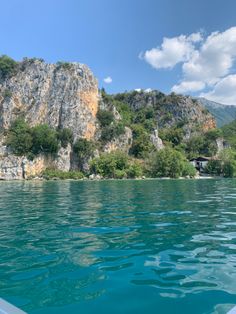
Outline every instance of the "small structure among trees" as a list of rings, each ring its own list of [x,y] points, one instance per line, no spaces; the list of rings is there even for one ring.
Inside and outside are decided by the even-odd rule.
[[[206,157],[198,156],[200,157],[190,159],[190,163],[200,172],[204,172],[204,170],[206,167],[208,163],[211,158],[210,157]]]

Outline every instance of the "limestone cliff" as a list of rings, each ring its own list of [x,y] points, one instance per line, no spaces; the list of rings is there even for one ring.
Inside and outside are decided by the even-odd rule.
[[[89,139],[93,138],[96,130],[96,115],[98,108],[98,92],[97,81],[88,66],[77,63],[67,63],[49,64],[37,59],[27,59],[19,63],[17,69],[16,74],[9,78],[0,80],[0,128],[7,129],[13,120],[20,115],[24,115],[27,121],[32,125],[42,123],[46,123],[55,128],[59,127],[66,128],[70,128],[73,132],[75,139],[78,137],[85,137]]]
[[[215,120],[201,105],[198,101],[191,98],[173,94],[166,95],[157,91],[145,92],[132,92],[114,95],[105,98],[99,93],[97,81],[90,69],[85,65],[78,63],[65,63],[49,64],[39,59],[25,59],[18,63],[15,71],[9,76],[4,77],[0,75],[0,179],[25,179],[37,176],[48,167],[52,167],[65,171],[83,169],[87,169],[90,156],[82,167],[78,163],[78,157],[74,154],[72,145],[68,143],[67,147],[60,147],[57,155],[51,156],[37,155],[32,162],[24,156],[15,156],[9,147],[5,146],[5,133],[15,119],[22,115],[31,126],[44,123],[55,129],[69,128],[73,133],[74,142],[81,137],[90,140],[96,143],[96,151],[94,155],[98,156],[100,152],[110,152],[119,149],[129,154],[132,145],[135,141],[132,124],[137,122],[130,118],[130,122],[125,121],[121,108],[127,106],[137,113],[141,108],[152,108],[154,115],[152,120],[154,125],[147,124],[148,136],[153,147],[158,150],[164,148],[163,143],[158,134],[158,129],[174,126],[180,124],[187,138],[199,129],[204,131],[215,127]],[[115,133],[105,143],[102,139],[103,129],[97,118],[97,113],[99,109],[112,112],[114,120],[106,131]],[[115,128],[122,125],[123,130],[118,132]]]

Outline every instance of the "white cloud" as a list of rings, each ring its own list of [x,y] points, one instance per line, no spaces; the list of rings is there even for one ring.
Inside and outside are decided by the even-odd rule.
[[[194,50],[194,43],[199,42],[202,38],[200,33],[194,33],[189,36],[181,35],[177,37],[171,38],[164,38],[161,47],[153,48],[144,52],[144,53],[139,56],[143,59],[149,64],[156,69],[165,68],[173,68],[176,64],[180,62],[184,62],[190,59]]]
[[[205,86],[204,82],[198,81],[182,81],[181,83],[172,87],[172,91],[176,93],[185,93],[189,91],[190,89],[193,92],[201,91]]]
[[[218,82],[210,92],[202,93],[199,95],[213,101],[229,105],[236,105],[236,74],[232,75],[228,75]]]
[[[157,69],[164,68],[173,68],[177,63],[182,63],[182,78],[179,83],[172,86],[172,91],[179,93],[195,92],[202,91],[202,95],[213,100],[228,103],[236,103],[234,93],[236,94],[235,81],[235,77],[236,43],[236,27],[232,27],[223,32],[214,32],[204,38],[201,32],[195,33],[188,36],[184,35],[172,38],[164,38],[160,48],[153,48],[147,51],[143,54],[142,58],[152,66]],[[209,91],[204,93],[204,89]]]
[[[108,84],[112,83],[112,79],[109,75],[108,77],[104,78],[103,81]]]
[[[152,89],[150,88],[148,88],[143,91],[146,93],[148,93],[152,91]]]
[[[141,88],[136,88],[135,91],[140,93],[142,90]]]
[[[199,50],[196,50],[191,59],[183,64],[183,73],[184,77],[190,80],[200,80],[210,85],[214,84],[221,78],[228,74],[233,65],[234,60],[236,56],[236,27],[233,27],[221,33],[217,32],[213,33],[206,38]]]

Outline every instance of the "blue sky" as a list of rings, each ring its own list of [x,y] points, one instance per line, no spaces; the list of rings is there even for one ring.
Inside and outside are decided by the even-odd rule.
[[[110,93],[139,88],[148,89],[146,88],[158,89],[168,93],[172,90],[189,94],[206,95],[215,100],[220,100],[218,87],[222,90],[222,84],[229,88],[235,87],[236,81],[234,59],[234,46],[226,51],[222,64],[229,56],[232,60],[230,65],[219,73],[206,78],[201,81],[198,77],[191,77],[185,69],[207,41],[212,32],[218,32],[216,51],[218,48],[218,54],[215,59],[217,63],[221,62],[218,41],[225,42],[225,37],[231,44],[236,41],[236,28],[225,34],[224,32],[236,26],[235,14],[236,10],[236,0],[108,0],[20,0],[1,1],[0,38],[0,53],[8,55],[19,61],[24,57],[40,57],[49,62],[55,62],[60,60],[81,62],[88,65],[99,80],[100,87],[104,86]],[[175,58],[171,53],[172,45],[180,42],[184,45],[184,52]],[[227,103],[234,101],[231,90],[230,96],[222,94]],[[162,45],[165,37],[171,39],[169,48]],[[103,81],[106,77],[111,77],[113,81],[108,84]],[[191,34],[198,34],[199,40],[192,40]],[[200,61],[196,61],[197,66],[203,65],[206,59]],[[177,48],[179,54],[179,46],[173,46]],[[149,53],[153,49],[158,49]]]

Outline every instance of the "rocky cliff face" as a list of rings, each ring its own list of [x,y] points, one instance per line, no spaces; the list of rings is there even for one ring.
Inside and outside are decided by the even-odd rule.
[[[25,59],[23,62],[19,63],[16,74],[9,78],[0,81],[0,127],[4,129],[8,128],[12,122],[20,115],[24,115],[27,121],[32,125],[42,123],[46,123],[55,128],[59,127],[66,128],[70,128],[73,132],[75,138],[82,137],[89,139],[93,138],[96,130],[96,115],[98,108],[98,92],[97,81],[88,67],[78,63],[74,63],[48,64],[40,60]]]
[[[202,105],[199,101],[190,97],[181,95],[177,95],[173,93],[169,95],[166,95],[156,90],[148,92],[144,91],[134,91],[132,92],[114,95],[115,99],[122,101],[128,104],[132,109],[137,111],[142,108],[149,107],[155,109],[156,118],[159,128],[170,127],[179,123],[184,123],[187,131],[190,132],[199,127],[206,131],[217,126],[214,118]]]
[[[54,167],[66,171],[78,169],[78,161],[74,155],[71,145],[60,149],[56,157],[37,156],[32,162],[24,156],[20,157],[13,155],[11,151],[4,143],[4,131],[8,129],[14,120],[20,116],[24,116],[27,122],[32,126],[45,123],[54,128],[68,128],[72,130],[74,139],[83,138],[97,141],[101,135],[101,129],[96,116],[99,109],[112,111],[116,123],[123,123],[121,115],[115,101],[128,105],[134,112],[142,108],[154,108],[155,125],[150,134],[150,141],[157,150],[163,148],[163,141],[159,138],[157,128],[171,127],[182,123],[187,138],[198,129],[207,130],[215,127],[215,120],[201,105],[198,101],[187,97],[175,95],[165,95],[157,91],[147,92],[131,92],[110,96],[115,102],[104,101],[98,91],[97,81],[93,74],[87,66],[77,63],[68,63],[48,64],[41,60],[35,59],[26,59],[18,63],[15,73],[7,78],[0,78],[0,179],[25,179],[37,176],[47,167]],[[102,145],[99,152],[110,152],[118,149],[128,153],[134,140],[131,125],[126,125],[123,133]],[[95,154],[99,154],[98,148]]]
[[[49,64],[37,59],[27,59],[19,63],[15,75],[5,79],[0,79],[0,128],[2,131],[8,129],[12,122],[19,116],[24,116],[31,126],[44,122],[54,128],[67,128],[71,129],[75,140],[81,137],[88,139],[93,139],[97,128],[97,122],[96,115],[98,108],[98,90],[97,81],[93,74],[87,66],[77,63],[67,63]],[[49,161],[45,157],[39,156],[34,161],[30,161],[23,157],[14,156],[4,145],[4,140],[2,136],[0,160],[0,179],[18,179],[36,176],[49,165]],[[60,148],[57,158],[53,161],[53,165],[59,169],[69,171],[72,160],[71,146],[66,149]]]

